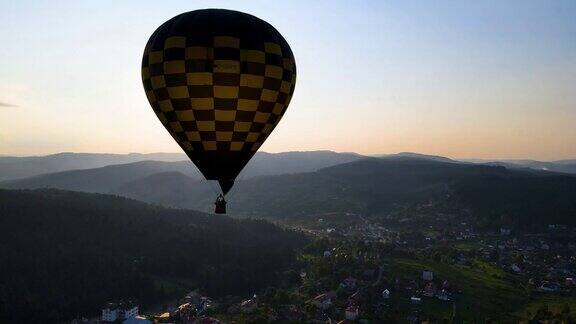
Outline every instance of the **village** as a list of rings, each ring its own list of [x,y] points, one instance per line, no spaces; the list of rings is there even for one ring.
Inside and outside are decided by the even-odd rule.
[[[287,274],[284,286],[254,292],[248,296],[229,296],[213,299],[194,290],[161,312],[138,317],[141,322],[126,319],[123,323],[243,323],[281,322],[332,323],[381,323],[398,321],[412,323],[449,321],[456,322],[476,317],[490,320],[491,312],[504,311],[513,313],[515,297],[508,303],[497,298],[486,302],[482,299],[492,284],[517,290],[532,300],[549,296],[573,299],[576,294],[576,256],[575,231],[560,225],[551,225],[539,233],[521,233],[505,227],[485,232],[477,231],[471,220],[447,222],[445,217],[434,218],[430,221],[414,224],[415,220],[400,220],[394,228],[370,221],[359,215],[360,222],[343,225],[329,221],[330,215],[324,215],[313,226],[301,229],[315,238],[313,242],[299,257],[299,268]],[[484,314],[478,316],[478,302],[486,304]]]

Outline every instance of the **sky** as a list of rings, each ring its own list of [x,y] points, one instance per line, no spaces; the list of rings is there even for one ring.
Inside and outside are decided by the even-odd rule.
[[[442,1],[124,1],[8,1],[0,2],[0,127],[0,155],[40,155],[66,151],[123,153],[136,152],[176,152],[180,149],[155,117],[145,97],[140,76],[141,57],[148,38],[160,24],[179,13],[204,8],[226,8],[250,13],[271,23],[287,40],[295,55],[298,73],[295,93],[285,116],[261,149],[268,152],[321,150],[378,154],[408,151],[460,158],[525,158],[545,160],[576,158],[576,0]]]

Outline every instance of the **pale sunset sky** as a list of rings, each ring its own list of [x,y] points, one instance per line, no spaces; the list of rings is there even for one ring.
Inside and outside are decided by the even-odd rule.
[[[141,56],[147,39],[160,24],[179,13],[204,8],[226,8],[250,13],[269,22],[280,31],[292,47],[298,69],[296,91],[287,113],[261,150],[271,152],[322,149],[374,154],[408,151],[462,158],[527,158],[547,160],[576,158],[576,0],[446,1],[161,1],[8,1],[0,3],[0,155],[41,155],[66,151],[123,153],[134,152],[180,152],[179,148],[156,118],[146,99],[140,77]]]

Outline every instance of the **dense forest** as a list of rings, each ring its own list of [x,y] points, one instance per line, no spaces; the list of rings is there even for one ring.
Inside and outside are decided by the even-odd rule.
[[[572,226],[576,226],[576,177],[572,176],[555,174],[536,176],[532,174],[520,173],[511,173],[506,175],[498,175],[487,174],[473,178],[465,179],[454,184],[452,189],[455,199],[460,205],[473,211],[480,220],[498,225],[499,221],[504,221],[515,228],[533,231],[540,231],[549,224],[560,224]]]
[[[82,315],[96,315],[103,303],[123,298],[135,299],[142,305],[150,305],[169,297],[168,283],[181,280],[211,296],[252,294],[255,290],[278,282],[295,260],[295,249],[305,242],[301,235],[281,228],[264,221],[246,220],[234,220],[227,217],[213,216],[191,211],[162,208],[115,196],[52,190],[32,190],[16,191],[0,190],[0,322],[52,322]]]

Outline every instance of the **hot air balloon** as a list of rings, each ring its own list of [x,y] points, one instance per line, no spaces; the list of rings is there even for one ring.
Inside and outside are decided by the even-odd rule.
[[[217,180],[224,194],[231,189],[237,176],[277,125],[287,108],[295,88],[296,68],[293,54],[287,42],[273,26],[256,17],[242,12],[220,9],[205,9],[183,13],[162,24],[151,36],[145,48],[142,63],[142,78],[146,95],[156,115],[168,131],[207,180]]]

